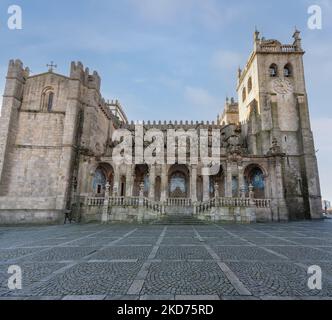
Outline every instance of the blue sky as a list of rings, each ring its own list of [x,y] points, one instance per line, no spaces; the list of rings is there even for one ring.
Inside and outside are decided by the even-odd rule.
[[[3,93],[6,70],[9,58],[19,58],[36,74],[47,70],[45,65],[53,59],[58,65],[57,73],[68,74],[71,60],[80,61],[91,70],[97,70],[102,78],[102,93],[105,98],[119,98],[130,120],[214,120],[223,107],[225,97],[235,95],[237,67],[244,65],[252,49],[252,41],[255,24],[265,38],[275,38],[290,44],[295,26],[302,31],[303,46],[307,52],[305,59],[306,80],[309,97],[312,122],[318,154],[323,197],[332,200],[332,174],[330,168],[332,145],[327,131],[332,128],[332,110],[329,103],[332,77],[332,0],[262,1],[236,0],[232,1],[210,0],[65,0],[50,1],[34,0],[0,0],[0,89]],[[23,30],[12,31],[7,28],[7,8],[13,4],[21,5],[23,12]],[[323,15],[323,29],[314,31],[307,28],[308,7],[315,4],[321,5]]]

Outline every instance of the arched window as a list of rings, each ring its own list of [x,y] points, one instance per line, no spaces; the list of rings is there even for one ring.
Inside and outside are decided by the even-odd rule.
[[[248,93],[250,93],[252,89],[252,78],[250,77],[248,81]]]
[[[51,112],[53,108],[54,102],[54,93],[53,88],[49,87],[48,87],[43,90],[43,91],[41,99],[41,110],[46,112]]]
[[[186,178],[184,174],[180,172],[176,172],[171,176],[170,183],[170,193],[172,196],[173,197],[185,197],[187,191],[186,182]]]
[[[106,177],[102,169],[98,168],[95,173],[93,180],[93,190],[95,194],[100,195],[104,192],[105,187],[106,183]]]
[[[242,101],[245,102],[246,98],[246,88],[244,87],[242,91]]]
[[[254,196],[257,199],[264,199],[265,197],[265,177],[263,172],[261,168],[255,165],[253,165],[246,168],[245,172],[246,190],[249,191],[249,186],[251,185],[253,186]]]
[[[126,195],[126,177],[124,176],[122,176],[120,182],[121,180],[120,189],[120,195],[121,197],[125,197]]]
[[[271,77],[277,77],[278,75],[278,68],[276,64],[272,64],[269,69],[270,78]]]
[[[292,65],[289,63],[285,65],[284,70],[284,77],[291,77],[292,75]]]
[[[47,103],[47,111],[50,112],[52,111],[54,97],[54,93],[52,92],[50,92],[48,96]]]

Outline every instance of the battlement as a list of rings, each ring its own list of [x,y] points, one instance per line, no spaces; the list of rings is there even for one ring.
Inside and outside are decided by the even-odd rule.
[[[28,67],[24,68],[23,62],[21,60],[17,59],[15,60],[10,60],[9,63],[8,69],[7,78],[15,78],[22,82],[23,82],[29,77],[30,71]]]
[[[72,62],[71,65],[70,74],[70,78],[79,80],[86,86],[91,89],[95,89],[99,92],[101,84],[101,79],[98,73],[95,70],[91,75],[88,67],[84,69],[83,63],[79,61],[80,62]]]
[[[126,124],[126,128],[130,130],[134,130],[136,126],[143,126],[146,130],[153,129],[164,130],[171,129],[175,129],[177,130],[182,129],[188,131],[186,130],[195,129],[193,130],[202,129],[220,129],[220,125],[214,121],[210,122],[211,121],[131,121],[130,124]]]

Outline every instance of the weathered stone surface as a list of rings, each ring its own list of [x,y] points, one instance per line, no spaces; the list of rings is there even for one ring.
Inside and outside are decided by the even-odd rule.
[[[31,76],[20,60],[10,61],[5,88],[0,126],[0,224],[55,223],[63,222],[65,212],[80,222],[103,221],[119,221],[139,223],[160,220],[164,214],[171,215],[196,216],[200,221],[248,223],[322,218],[321,195],[316,155],[310,121],[303,65],[303,51],[298,33],[294,34],[295,44],[285,45],[275,40],[261,39],[256,32],[254,43],[254,49],[243,71],[238,72],[238,101],[227,99],[224,112],[218,116],[217,122],[144,122],[139,124],[129,123],[122,107],[118,101],[106,102],[100,93],[101,79],[97,72],[90,73],[80,62],[71,64],[69,76],[48,72]],[[123,129],[129,134],[125,154],[141,161],[118,164],[112,156],[118,142],[114,141],[116,129]],[[156,156],[178,161],[145,164],[143,157],[153,137],[144,140],[147,130],[152,130],[157,138],[168,138],[156,150]],[[206,174],[201,154],[197,159],[199,141],[203,151],[220,151],[220,165],[210,170],[210,175]],[[176,147],[178,156],[168,154],[170,145]],[[182,165],[185,155],[196,160]],[[219,130],[220,146],[214,134],[212,130]],[[191,148],[186,144],[187,138],[191,140]]]

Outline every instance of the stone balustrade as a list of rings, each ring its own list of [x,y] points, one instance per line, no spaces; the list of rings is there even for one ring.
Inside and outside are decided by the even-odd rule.
[[[258,208],[270,208],[271,206],[271,200],[269,199],[254,199],[255,206]]]
[[[102,197],[86,197],[84,203],[86,206],[90,207],[92,206],[99,207],[103,206],[104,202],[104,198]]]
[[[187,207],[192,206],[192,200],[187,198],[168,198],[166,201],[166,206],[181,207]]]
[[[264,52],[295,52],[297,51],[297,47],[294,45],[285,45],[277,46],[263,45],[261,46],[259,51]]]
[[[192,202],[192,200],[187,198],[169,198],[164,202],[154,201],[144,197],[111,197],[107,198],[99,197],[86,197],[80,196],[80,202],[89,207],[100,207],[109,208],[114,207],[135,208],[142,207],[159,214],[165,214],[165,207],[194,208],[194,214],[202,214],[209,213],[214,208],[246,208],[255,207],[261,209],[267,209],[271,208],[271,200],[269,199],[232,198],[214,198],[204,202]]]

